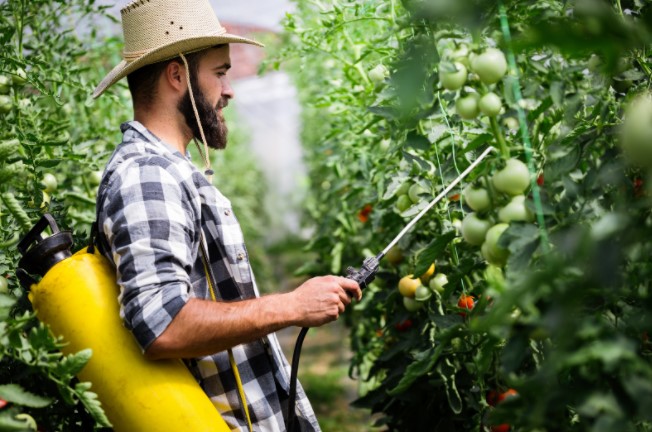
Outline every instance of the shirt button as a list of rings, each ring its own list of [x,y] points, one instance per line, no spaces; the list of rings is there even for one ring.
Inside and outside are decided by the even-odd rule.
[[[243,252],[239,252],[237,255],[237,259],[239,260],[243,260],[245,258],[245,254]]]
[[[231,212],[229,209],[227,209],[224,211],[224,215],[229,216],[230,216]]]

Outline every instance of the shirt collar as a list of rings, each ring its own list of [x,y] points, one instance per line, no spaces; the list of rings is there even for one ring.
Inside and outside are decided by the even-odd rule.
[[[159,138],[142,124],[139,121],[133,120],[121,124],[120,129],[123,134],[130,129],[135,131],[141,135],[146,141],[173,154],[184,158],[189,160],[189,154],[186,150],[186,155],[183,155],[178,149]]]

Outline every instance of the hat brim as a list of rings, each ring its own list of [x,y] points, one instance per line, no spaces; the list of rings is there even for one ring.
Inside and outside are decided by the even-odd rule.
[[[130,62],[123,60],[106,75],[93,92],[93,98],[97,98],[112,85],[127,75],[144,66],[174,58],[178,56],[182,53],[186,54],[208,48],[218,45],[232,43],[243,43],[263,47],[264,45],[254,40],[226,33],[216,36],[206,36],[190,38],[179,41],[153,49],[135,60]]]

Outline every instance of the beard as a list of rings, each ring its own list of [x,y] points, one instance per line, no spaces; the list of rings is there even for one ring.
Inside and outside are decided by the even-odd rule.
[[[219,110],[227,105],[225,99],[221,99],[218,103],[217,107],[213,107],[208,101],[205,96],[193,74],[191,77],[191,84],[193,89],[198,116],[202,124],[203,129],[208,147],[215,149],[223,149],[227,146],[228,130],[223,115]],[[193,138],[202,143],[201,135],[192,105],[188,89],[177,105],[177,109],[181,112],[184,117],[186,124],[192,133]]]

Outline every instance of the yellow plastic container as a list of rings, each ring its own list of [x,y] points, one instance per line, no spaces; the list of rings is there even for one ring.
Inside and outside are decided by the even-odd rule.
[[[85,249],[56,264],[49,270],[38,284],[32,285],[30,297],[38,318],[49,326],[55,335],[62,336],[68,344],[64,349],[64,353],[72,353],[88,348],[92,348],[93,356],[77,377],[92,384],[92,391],[96,392],[109,419],[117,432],[218,432],[230,430],[210,400],[181,361],[149,361],[144,358],[133,336],[123,325],[119,316],[118,291],[114,270],[105,258],[98,253],[91,254]]]

